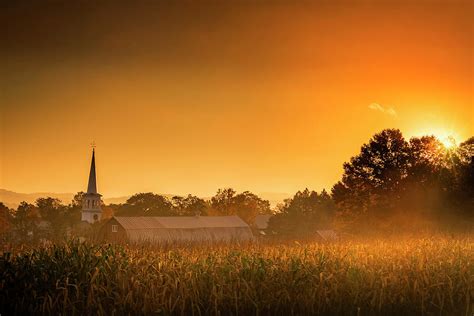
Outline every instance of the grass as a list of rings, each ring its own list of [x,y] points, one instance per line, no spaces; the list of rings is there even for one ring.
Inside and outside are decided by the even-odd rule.
[[[439,237],[357,242],[288,244],[204,245],[192,247],[164,247],[78,244],[74,242],[36,249],[23,249],[4,254],[0,262],[0,311],[2,315],[33,313],[44,314],[128,314],[245,315],[249,314],[396,315],[474,315],[474,243],[471,237]]]

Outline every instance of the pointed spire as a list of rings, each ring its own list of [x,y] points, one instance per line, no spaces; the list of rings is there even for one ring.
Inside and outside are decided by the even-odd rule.
[[[96,178],[95,161],[95,149],[93,148],[92,158],[90,171],[88,185],[87,193],[90,193],[97,194]]]

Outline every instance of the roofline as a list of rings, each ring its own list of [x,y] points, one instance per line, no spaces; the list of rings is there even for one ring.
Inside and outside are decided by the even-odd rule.
[[[110,220],[114,220],[121,225],[124,229],[129,230],[162,229],[198,229],[221,228],[243,228],[250,229],[251,227],[241,218],[237,215],[226,215],[222,216],[114,216],[108,220],[105,224],[107,224]],[[143,220],[150,219],[157,219],[158,221],[162,219],[171,219],[169,218],[186,219],[193,219],[206,218],[204,219],[212,218],[216,219],[229,218],[235,219],[240,222],[225,226],[221,226],[219,222],[216,226],[205,226],[207,225],[192,227],[178,227],[171,225],[171,227],[166,225],[160,224],[164,227],[152,227],[130,228],[126,228],[127,224],[121,223],[121,219],[139,219]]]
[[[202,215],[198,216],[113,216],[113,218],[194,218],[198,217],[211,218],[230,217],[237,217],[241,219],[238,215],[225,215],[213,216]]]
[[[247,229],[251,227],[245,226],[227,226],[225,227],[221,226],[203,227],[163,227],[143,228],[126,228],[122,226],[125,230],[145,230],[164,229],[207,229],[222,228],[226,228],[226,229],[230,228],[234,229],[235,228],[242,228]]]

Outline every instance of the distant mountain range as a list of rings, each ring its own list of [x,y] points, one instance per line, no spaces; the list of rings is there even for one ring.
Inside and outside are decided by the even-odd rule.
[[[49,197],[56,198],[60,200],[65,204],[69,204],[73,199],[74,193],[59,193],[47,192],[25,193],[20,193],[11,191],[4,189],[0,189],[0,202],[4,203],[7,207],[16,209],[20,203],[24,201],[30,203],[34,203],[38,198],[43,197]],[[291,196],[290,194],[282,193],[266,192],[258,194],[263,199],[269,200],[272,206],[273,207],[282,202]],[[103,198],[104,204],[118,204],[123,203],[131,196],[123,196],[119,197]],[[171,197],[176,196],[172,194],[162,194],[167,197]],[[209,199],[209,197],[204,197],[204,199]]]
[[[56,198],[60,200],[65,204],[69,204],[72,200],[75,193],[62,193],[46,192],[24,193],[20,193],[7,190],[3,189],[0,189],[0,202],[3,202],[7,207],[16,209],[19,204],[24,201],[30,203],[34,203],[38,198],[43,197],[49,197]],[[122,197],[104,198],[103,200],[105,204],[117,204],[125,202],[130,196],[124,196]]]

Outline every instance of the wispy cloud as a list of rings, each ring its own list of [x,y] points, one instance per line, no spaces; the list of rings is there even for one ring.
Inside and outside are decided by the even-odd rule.
[[[397,113],[394,108],[390,107],[385,107],[377,103],[373,103],[369,105],[369,109],[376,111],[380,111],[380,112],[384,113],[393,117],[397,117]]]

